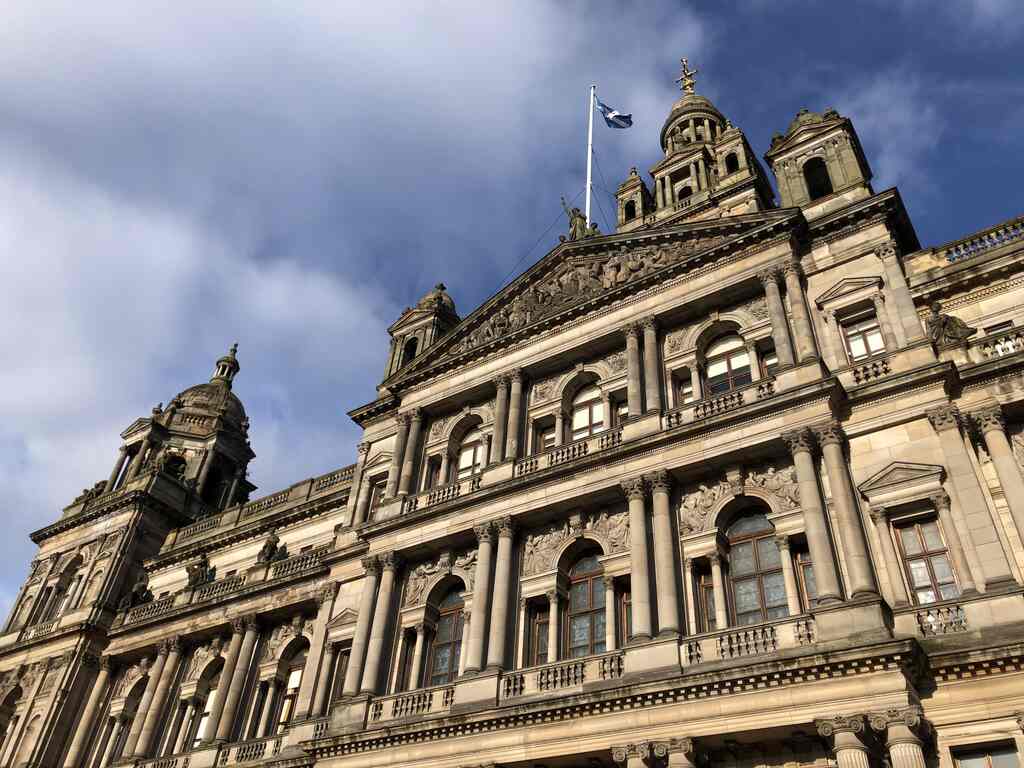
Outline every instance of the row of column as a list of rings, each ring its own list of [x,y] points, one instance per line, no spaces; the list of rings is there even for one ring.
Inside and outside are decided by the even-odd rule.
[[[799,261],[791,257],[779,264],[761,270],[758,275],[764,290],[775,351],[780,369],[791,368],[794,364],[808,362],[818,357],[818,350],[803,290]],[[780,278],[784,285],[789,299],[789,313],[787,311],[780,292]],[[790,321],[792,321],[792,337],[795,341],[795,350],[790,335]]]

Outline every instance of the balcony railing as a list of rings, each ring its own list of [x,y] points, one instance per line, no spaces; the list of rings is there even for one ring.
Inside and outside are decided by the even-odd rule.
[[[512,672],[503,676],[500,690],[502,699],[506,699],[541,693],[578,690],[587,682],[616,679],[622,676],[624,670],[623,651],[613,651],[605,654],[578,659],[562,660],[531,669]]]
[[[916,618],[922,635],[927,637],[958,633],[968,631],[967,617],[962,607],[958,604],[948,604],[928,607],[916,612]]]
[[[593,453],[614,448],[622,443],[622,428],[618,427],[547,450],[542,453],[516,460],[513,473],[515,477],[522,477],[540,470],[573,462]]]
[[[175,607],[175,595],[169,595],[169,596],[132,608],[125,617],[124,624],[130,624],[149,619],[169,612]]]
[[[970,342],[969,347],[973,359],[977,362],[983,362],[1018,353],[1024,351],[1024,328],[1012,328],[1004,331],[977,339]]]
[[[245,584],[245,576],[241,574],[210,582],[195,589],[193,597],[193,602],[198,602],[218,597],[235,591]]]
[[[244,506],[242,510],[241,517],[249,517],[260,514],[276,506],[285,502],[289,498],[290,490],[286,490],[270,496],[249,503]]]
[[[864,384],[888,375],[892,372],[888,356],[879,358],[874,358],[852,368],[852,376],[856,384]]]
[[[952,263],[978,255],[992,249],[1024,238],[1024,217],[1019,217],[943,247],[939,251],[946,261]]]
[[[444,685],[377,698],[371,705],[369,716],[370,722],[375,723],[391,721],[413,716],[441,713],[450,710],[454,699],[454,685]]]
[[[757,402],[773,395],[775,390],[775,379],[763,379],[740,388],[684,405],[666,413],[663,419],[663,428],[672,429],[685,424],[730,412],[743,406]]]
[[[177,541],[182,541],[200,534],[216,527],[220,520],[221,515],[213,515],[189,525],[181,529],[178,534]]]
[[[277,756],[281,750],[284,734],[279,734],[274,736],[251,740],[223,746],[218,754],[217,766],[229,766],[271,758]]]
[[[324,554],[328,551],[329,546],[323,546],[308,552],[299,554],[286,560],[281,561],[273,565],[270,577],[274,579],[283,578],[307,570],[319,567]]]
[[[191,760],[191,755],[185,754],[158,758],[145,761],[137,764],[137,768],[189,768]]]
[[[21,641],[27,641],[44,636],[52,632],[58,625],[60,617],[43,623],[38,623],[23,630]]]
[[[737,630],[717,637],[719,658],[724,659],[732,659],[775,652],[778,648],[778,641],[775,626],[770,625]]]
[[[737,659],[772,653],[784,649],[805,646],[814,642],[816,631],[814,618],[805,614],[771,621],[766,623],[742,627],[733,627],[696,636],[686,641],[683,646],[682,658],[685,667],[706,662]]]

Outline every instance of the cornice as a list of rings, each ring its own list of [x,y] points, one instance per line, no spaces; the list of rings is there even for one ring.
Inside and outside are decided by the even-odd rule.
[[[393,412],[396,412],[399,405],[399,399],[389,394],[371,402],[348,411],[347,414],[351,419],[361,426],[365,426],[371,423],[380,417],[386,416]]]
[[[865,199],[856,201],[838,210],[810,221],[808,227],[812,241],[824,240],[846,232],[872,218],[881,216],[893,224],[899,238],[898,242],[903,253],[909,253],[920,250],[920,244],[901,197],[897,189],[893,187],[877,193]]]
[[[43,528],[37,530],[29,534],[31,540],[38,545],[50,538],[66,531],[96,520],[109,514],[119,512],[128,507],[137,506],[140,512],[143,505],[151,505],[154,512],[164,512],[175,514],[175,511],[156,499],[150,494],[142,490],[134,490],[117,495],[112,495],[96,506],[88,506],[82,511],[74,515],[59,520]]]

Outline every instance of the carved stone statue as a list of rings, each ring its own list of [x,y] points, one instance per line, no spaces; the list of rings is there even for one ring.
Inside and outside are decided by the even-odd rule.
[[[205,554],[200,556],[199,561],[186,567],[189,588],[194,588],[213,581],[215,577],[215,568],[211,567]]]
[[[280,561],[288,557],[286,545],[279,545],[280,539],[275,533],[271,533],[265,542],[257,556],[257,563],[262,564],[267,564]]]
[[[130,591],[123,596],[118,605],[119,610],[127,610],[132,608],[152,601],[153,597],[151,590],[148,587],[148,578],[145,573],[141,573]]]
[[[962,344],[969,338],[977,333],[977,328],[971,327],[959,318],[941,312],[941,303],[933,302],[930,307],[931,313],[926,319],[928,333],[932,343],[939,347],[952,346]]]
[[[568,236],[564,238],[570,242],[576,241],[600,234],[595,222],[588,227],[584,216],[578,207],[574,207],[570,210],[563,196],[561,202],[563,208],[569,220],[569,231]]]

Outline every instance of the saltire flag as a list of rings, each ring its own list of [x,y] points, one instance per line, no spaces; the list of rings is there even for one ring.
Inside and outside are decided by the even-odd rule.
[[[605,104],[599,100],[596,100],[597,108],[601,113],[607,125],[612,128],[624,129],[632,126],[632,119],[631,114],[623,114]]]

